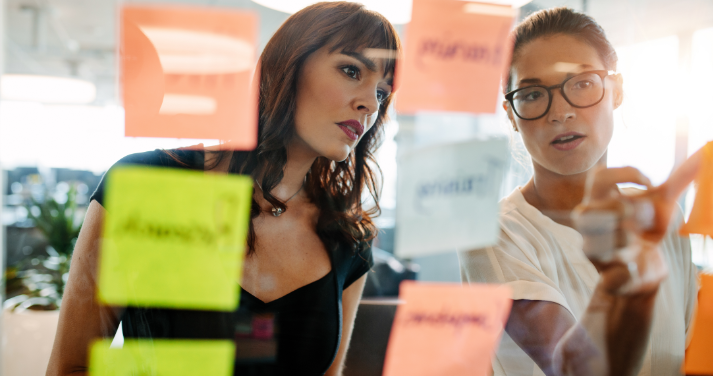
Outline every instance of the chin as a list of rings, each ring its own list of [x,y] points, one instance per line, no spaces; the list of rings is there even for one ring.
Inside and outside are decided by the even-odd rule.
[[[552,171],[558,174],[566,176],[580,174],[585,173],[594,167],[599,159],[593,158],[587,158],[587,160],[572,160],[568,161],[565,165],[557,165],[551,166],[554,168],[548,168]]]
[[[335,145],[335,146],[324,149],[320,154],[322,156],[330,160],[337,162],[341,162],[347,159],[352,149],[348,145],[343,145],[339,146]]]

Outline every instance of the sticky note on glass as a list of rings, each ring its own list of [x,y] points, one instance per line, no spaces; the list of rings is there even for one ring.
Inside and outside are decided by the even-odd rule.
[[[100,301],[110,305],[159,307],[232,311],[238,306],[239,287],[246,244],[252,191],[252,180],[244,176],[211,174],[200,171],[144,167],[119,167],[109,171],[105,197],[106,214],[100,259],[98,292]]]
[[[686,351],[685,360],[683,373],[687,375],[713,375],[713,341],[713,274],[702,273],[700,276],[700,288],[698,296],[698,300],[697,313],[693,324],[691,341]]]
[[[384,368],[384,376],[408,375],[412,376],[449,375],[487,376],[491,371],[491,360],[504,328],[511,306],[511,289],[503,285],[487,285],[479,284],[463,285],[459,283],[421,283],[407,280],[400,285],[399,299],[405,301],[397,309],[389,341]]]
[[[699,171],[696,177],[696,194],[693,207],[687,223],[682,226],[679,232],[683,235],[694,234],[700,234],[713,237],[713,142],[709,142],[702,148],[703,160]]]
[[[445,252],[451,252],[455,249],[470,249],[488,246],[497,243],[500,229],[498,220],[500,191],[507,166],[508,150],[506,138],[485,139],[421,148],[402,155],[398,161],[398,170],[396,220],[399,225],[396,231],[395,252],[398,257],[416,257]]]
[[[200,340],[157,340],[125,340],[122,348],[110,348],[111,340],[97,341],[91,346],[89,364],[89,376],[127,376],[131,375],[180,376],[208,375],[221,376],[232,376],[235,350],[232,341]]]
[[[227,140],[234,149],[248,150],[255,147],[257,134],[257,92],[250,87],[256,62],[258,22],[257,16],[250,12],[204,7],[126,5],[121,10],[121,39],[120,43],[121,85],[125,116],[125,135],[133,137],[159,137]]]
[[[450,111],[480,113],[495,113],[501,77],[509,65],[512,47],[509,32],[514,19],[514,10],[508,6],[466,2],[459,0],[413,0],[412,21],[407,26],[403,61],[398,67],[396,78],[399,91],[396,103],[397,110],[404,113],[414,113],[418,111]]]

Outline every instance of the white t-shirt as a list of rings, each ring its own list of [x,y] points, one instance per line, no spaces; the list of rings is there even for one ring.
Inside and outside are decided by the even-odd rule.
[[[493,283],[506,284],[512,288],[515,300],[537,300],[554,302],[564,307],[578,320],[586,308],[599,277],[598,272],[582,251],[583,237],[574,229],[554,222],[526,201],[518,187],[507,197],[502,200],[500,219],[501,233],[498,245],[481,249],[459,252],[462,280],[474,283]],[[682,217],[680,210],[661,246],[670,274],[660,287],[655,303],[654,320],[648,351],[641,371],[640,376],[679,375],[684,356],[691,319],[697,300],[697,270],[691,259],[690,242],[687,237],[678,237],[677,232]],[[535,363],[505,332],[493,363],[494,375],[519,376],[545,375]]]

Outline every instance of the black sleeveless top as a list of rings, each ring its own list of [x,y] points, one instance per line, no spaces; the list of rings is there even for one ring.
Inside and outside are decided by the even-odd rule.
[[[330,254],[332,270],[320,279],[291,292],[266,304],[241,288],[239,309],[235,312],[221,312],[141,307],[128,307],[121,318],[123,338],[162,339],[230,339],[235,341],[236,347],[235,374],[283,375],[323,375],[331,365],[337,353],[342,333],[342,292],[371,268],[373,260],[370,250],[358,252],[339,248]],[[204,170],[204,154],[202,150],[172,150],[187,165],[182,165],[161,150],[134,154],[124,157],[113,166],[133,165]],[[91,197],[103,206],[104,200],[104,189],[107,182],[108,171]],[[251,332],[256,322],[263,323],[268,319],[268,329],[255,338],[255,331]],[[269,341],[270,332],[274,332],[273,341]]]

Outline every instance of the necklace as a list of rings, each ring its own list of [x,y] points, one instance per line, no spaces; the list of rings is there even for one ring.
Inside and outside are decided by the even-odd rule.
[[[278,217],[285,211],[281,208],[275,207],[271,202],[270,204],[274,206],[273,207],[271,211],[274,217]],[[285,201],[284,200],[284,204],[286,204],[300,192],[303,188],[306,181],[306,175],[303,181],[303,183],[298,191]],[[258,179],[254,179],[255,183],[257,184],[261,191],[263,191],[263,190],[260,184],[257,180]]]

